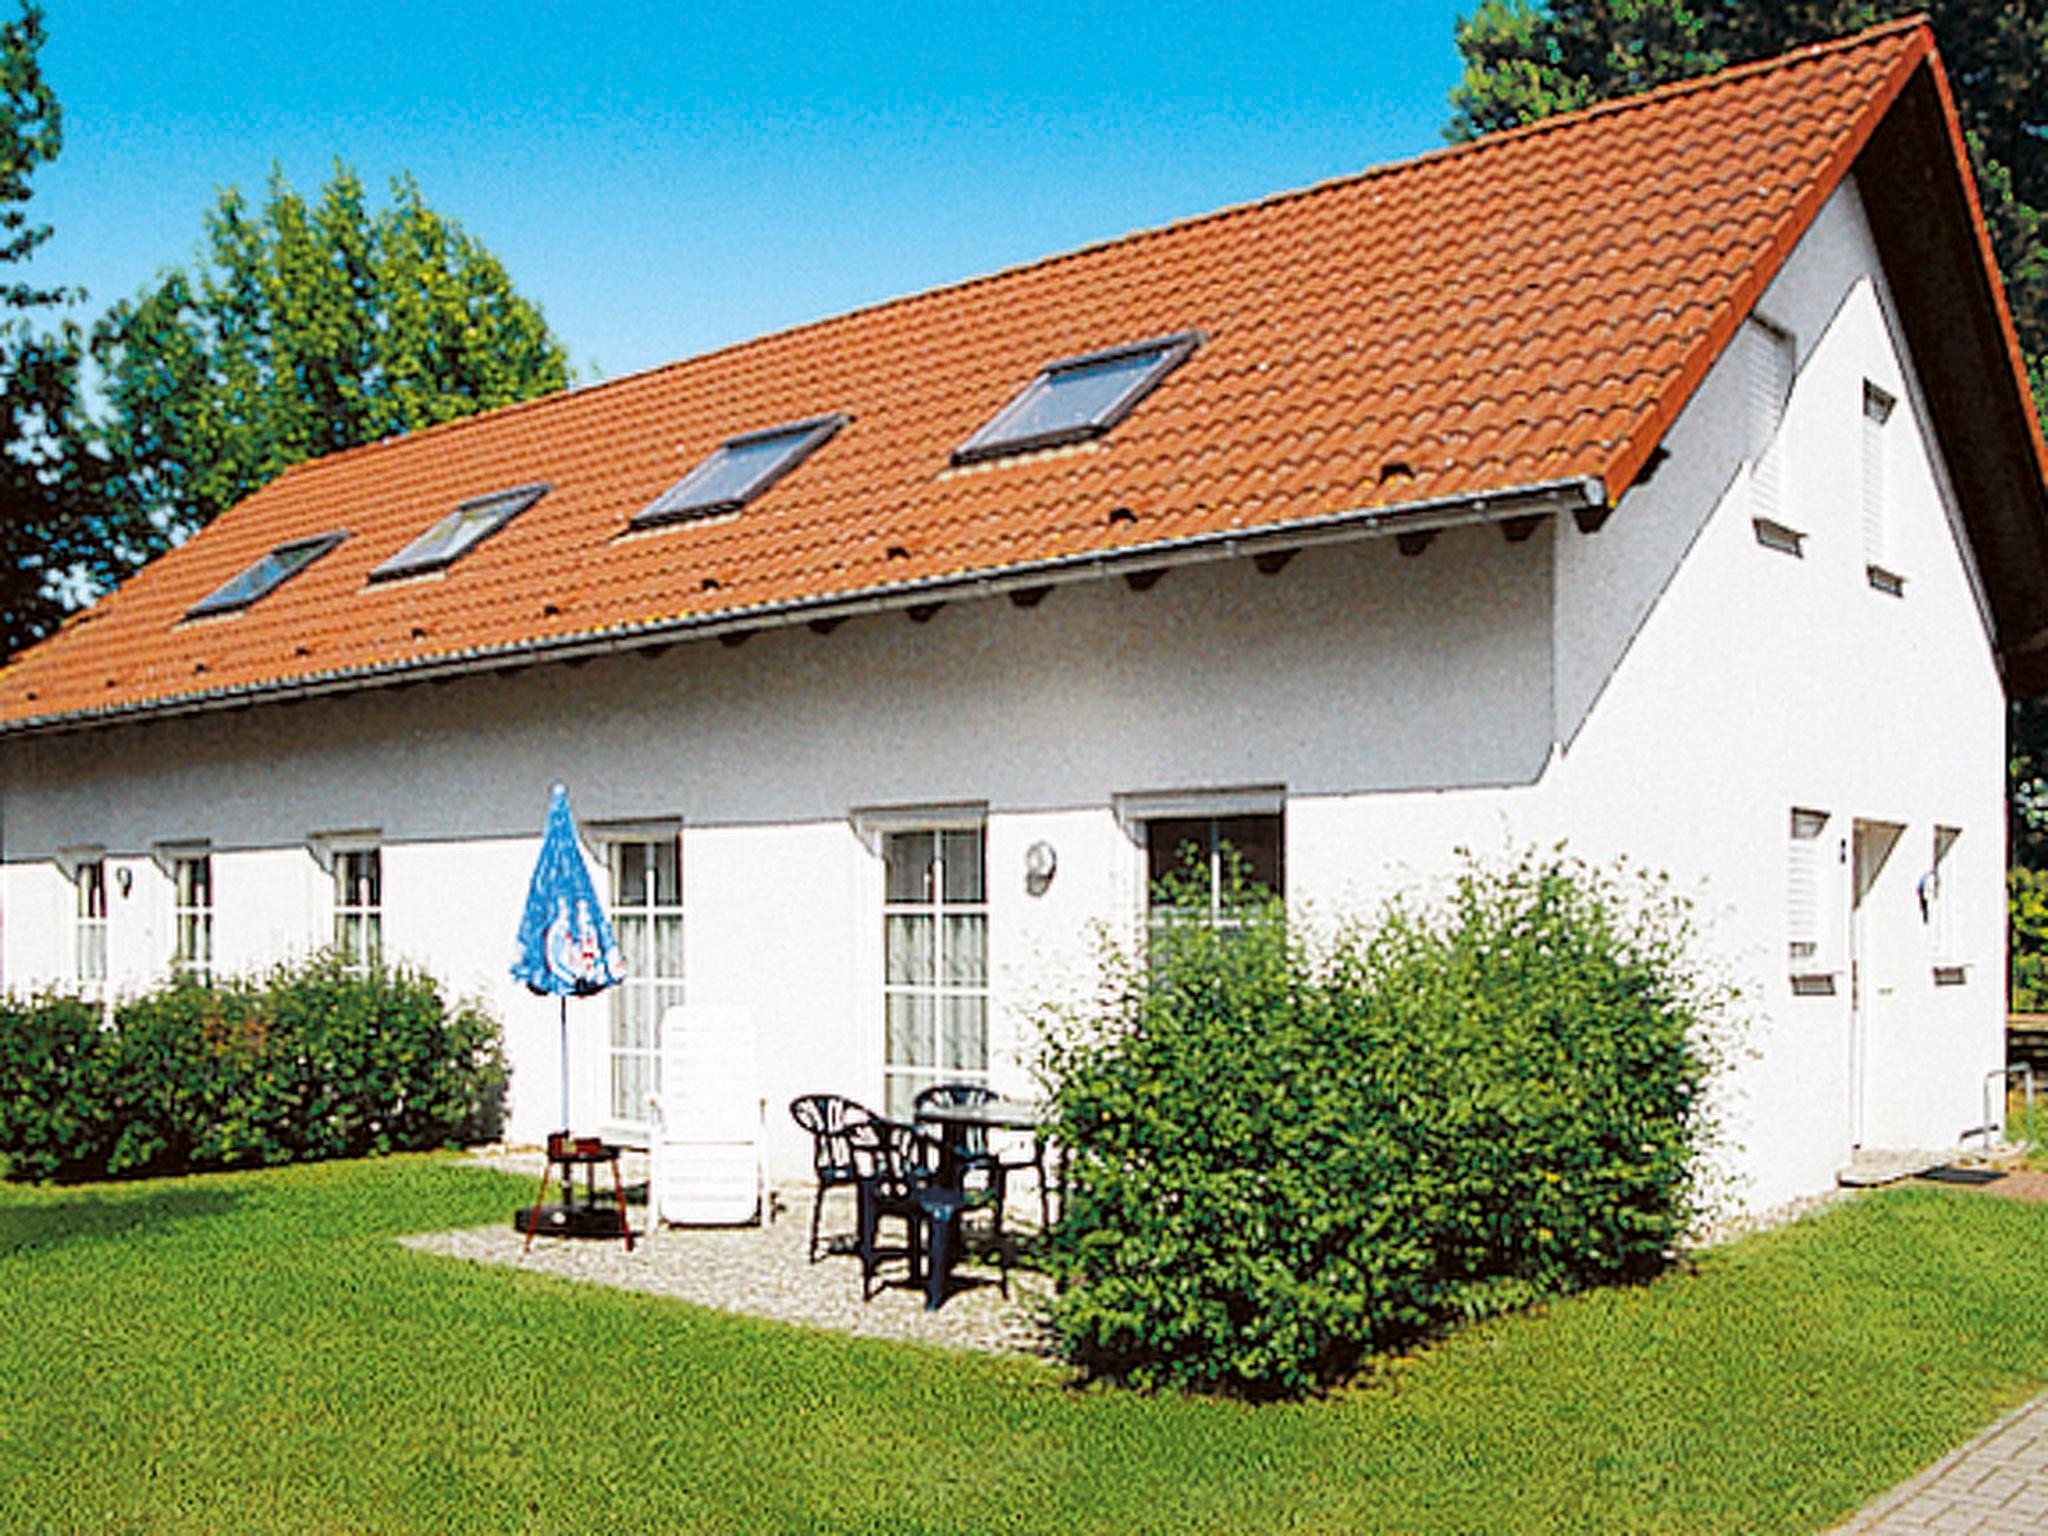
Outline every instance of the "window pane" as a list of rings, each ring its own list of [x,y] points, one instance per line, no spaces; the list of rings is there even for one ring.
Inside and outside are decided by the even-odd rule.
[[[614,915],[614,931],[628,978],[650,974],[649,919],[641,913],[625,911]]]
[[[953,986],[980,986],[986,981],[986,918],[979,914],[969,915],[948,915],[945,919],[945,952],[944,983]]]
[[[627,842],[614,845],[612,849],[614,873],[614,906],[640,906],[646,904],[647,847],[644,843]]]
[[[931,901],[930,879],[931,867],[936,855],[936,835],[926,832],[887,834],[884,843],[886,874],[886,901],[891,904],[918,904]]]
[[[983,996],[950,996],[944,999],[944,1035],[941,1063],[948,1071],[984,1072],[987,1065],[987,999]]]
[[[907,1122],[914,1119],[916,1095],[943,1080],[942,1074],[929,1071],[909,1072],[888,1072],[885,1081],[885,1113],[889,1118]]]
[[[933,1066],[934,1060],[933,1019],[932,998],[921,994],[891,994],[887,999],[887,1038],[886,1061],[889,1066]]]
[[[1276,815],[1246,815],[1219,818],[1216,825],[1218,843],[1237,855],[1240,873],[1254,883],[1275,894],[1282,893],[1282,861],[1281,818]]]
[[[103,919],[106,914],[105,870],[102,862],[94,861],[82,865],[79,870],[77,887],[78,915],[83,918]]]
[[[941,852],[944,863],[944,900],[950,903],[982,903],[985,899],[985,885],[982,831],[978,829],[943,832]]]
[[[652,1062],[649,1057],[639,1054],[614,1055],[611,1065],[612,1088],[611,1113],[617,1119],[637,1124],[645,1120],[648,1113],[647,1099],[654,1087]]]
[[[680,851],[678,839],[669,838],[650,845],[654,879],[654,901],[665,906],[681,905],[680,874]]]
[[[1210,818],[1159,818],[1146,823],[1148,888],[1173,875],[1185,872],[1196,874],[1206,883],[1213,825]]]
[[[679,978],[684,975],[683,920],[680,916],[660,916],[654,919],[655,939],[651,965],[646,974],[650,977]]]
[[[933,985],[936,981],[932,918],[920,915],[889,915],[886,920],[887,965],[886,980],[893,984]]]

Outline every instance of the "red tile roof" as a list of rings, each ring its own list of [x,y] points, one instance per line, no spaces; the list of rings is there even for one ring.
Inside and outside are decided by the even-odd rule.
[[[1286,539],[1331,518],[1380,508],[1389,523],[1449,504],[1559,486],[1564,500],[1618,498],[1916,69],[1938,70],[1925,26],[1899,23],[1844,41],[754,341],[669,366],[296,466],[0,671],[0,730],[369,682],[567,647],[658,636],[879,597],[906,600],[967,576],[1021,579],[1094,557],[1160,553],[1199,538]],[[1101,442],[956,469],[948,456],[1050,360],[1191,329],[1207,340]],[[731,435],[833,412],[852,419],[828,444],[738,515],[627,534],[628,519]],[[367,585],[367,573],[466,498],[536,480],[553,491],[440,575]],[[185,622],[186,609],[280,542],[339,528],[345,544],[243,613]]]

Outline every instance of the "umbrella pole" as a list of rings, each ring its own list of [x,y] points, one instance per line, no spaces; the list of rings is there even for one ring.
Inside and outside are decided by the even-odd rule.
[[[564,1140],[568,1137],[570,1126],[569,1099],[569,1060],[566,1015],[566,995],[559,996],[561,1111],[561,1124]]]

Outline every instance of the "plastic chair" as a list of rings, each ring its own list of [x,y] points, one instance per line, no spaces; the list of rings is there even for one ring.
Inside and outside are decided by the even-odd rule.
[[[797,1125],[813,1137],[814,1170],[817,1184],[809,1235],[809,1262],[816,1263],[822,1205],[829,1190],[840,1187],[857,1188],[861,1179],[850,1136],[852,1129],[875,1119],[871,1111],[853,1100],[835,1094],[821,1093],[800,1096],[790,1102],[789,1110]]]
[[[924,1281],[926,1310],[936,1310],[944,1300],[962,1241],[961,1220],[970,1203],[963,1189],[940,1176],[943,1149],[936,1140],[916,1127],[878,1118],[854,1126],[849,1133],[860,1170],[859,1238],[864,1302],[872,1299],[875,1277],[884,1258],[908,1257],[911,1282]],[[880,1224],[893,1216],[905,1224],[905,1246],[885,1251],[880,1246]],[[1002,1286],[1008,1292],[1007,1255],[1002,1255]]]

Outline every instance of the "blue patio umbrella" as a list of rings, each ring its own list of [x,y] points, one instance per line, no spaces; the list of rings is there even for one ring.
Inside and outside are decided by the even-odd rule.
[[[543,837],[520,925],[512,976],[537,994],[557,996],[560,1001],[562,1130],[569,1131],[567,998],[593,995],[625,979],[625,971],[613,932],[595,890],[581,852],[565,786],[554,784]]]

